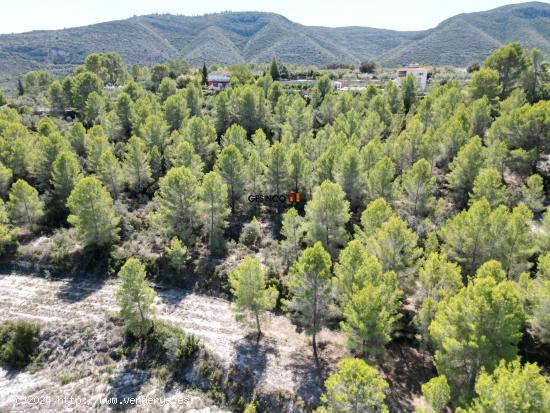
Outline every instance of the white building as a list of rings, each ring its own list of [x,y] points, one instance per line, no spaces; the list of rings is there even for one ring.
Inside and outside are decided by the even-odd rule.
[[[397,77],[394,82],[398,85],[400,85],[402,79],[406,77],[408,74],[412,73],[415,77],[417,81],[419,86],[420,92],[425,92],[427,88],[428,82],[428,74],[431,68],[427,67],[422,67],[418,64],[413,62],[407,66],[399,69],[398,68]]]

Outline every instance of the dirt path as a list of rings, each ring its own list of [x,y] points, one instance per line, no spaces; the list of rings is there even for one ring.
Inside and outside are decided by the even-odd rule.
[[[253,372],[257,388],[269,393],[290,392],[307,401],[317,398],[322,387],[319,379],[311,373],[313,369],[309,340],[303,333],[299,333],[286,317],[272,316],[265,320],[263,329],[265,334],[259,345],[246,336],[247,330],[236,322],[228,301],[196,294],[187,294],[179,290],[157,288],[157,317],[180,326],[187,332],[196,335],[212,353],[228,366],[232,364],[243,364]],[[85,280],[69,281],[52,280],[36,277],[11,274],[0,276],[0,320],[21,318],[34,319],[53,327],[78,325],[81,330],[83,325],[93,326],[89,337],[94,340],[94,327],[96,336],[108,336],[108,332],[99,333],[97,329],[107,318],[108,314],[117,311],[114,295],[118,281],[112,280],[102,283]],[[320,336],[323,347],[322,355],[331,366],[344,354],[343,338],[338,334],[323,332]],[[21,386],[31,381],[47,380],[43,383],[32,383],[33,387],[50,388],[47,378],[20,373],[16,378],[0,377],[0,399],[18,387],[12,380],[22,381]],[[98,393],[104,392],[98,384]],[[28,388],[24,393],[29,394]]]

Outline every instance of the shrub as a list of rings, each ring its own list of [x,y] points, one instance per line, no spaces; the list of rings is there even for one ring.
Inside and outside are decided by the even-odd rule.
[[[243,228],[239,239],[240,243],[250,247],[257,247],[260,241],[261,235],[261,228],[260,224],[256,218],[254,217],[250,223],[246,224]]]
[[[22,368],[28,365],[33,359],[37,351],[39,340],[40,326],[36,323],[21,320],[19,321],[9,321],[5,322],[0,325],[0,364],[9,368]]]
[[[186,246],[176,236],[171,239],[170,245],[165,247],[164,252],[170,266],[172,268],[179,274],[185,266],[189,259],[190,258]]]
[[[470,73],[476,72],[480,70],[480,64],[476,62],[471,64],[467,67],[467,72]]]
[[[377,68],[377,64],[375,61],[371,60],[367,60],[360,63],[359,70],[362,73],[367,73],[371,74],[375,73]]]
[[[154,327],[149,335],[148,340],[149,344],[153,347],[154,354],[159,355],[164,355],[174,369],[183,368],[190,364],[194,359],[197,352],[200,348],[200,342],[195,336],[185,334],[180,328],[164,322],[156,321]]]

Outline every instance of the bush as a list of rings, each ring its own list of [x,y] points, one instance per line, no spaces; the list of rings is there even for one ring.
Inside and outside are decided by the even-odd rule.
[[[8,101],[7,98],[4,93],[2,89],[0,89],[0,106],[2,106],[6,105]]]
[[[40,326],[36,323],[25,321],[8,321],[0,324],[0,364],[8,368],[22,368],[28,365],[33,359],[37,351],[39,340]]]
[[[480,64],[476,62],[471,64],[467,67],[467,72],[470,73],[472,73],[480,70]]]
[[[155,355],[165,356],[173,369],[183,368],[190,364],[194,359],[197,352],[200,348],[200,342],[195,336],[185,334],[180,328],[164,322],[156,321],[152,330],[148,338],[148,344],[152,346]]]
[[[60,229],[55,232],[51,240],[51,245],[49,251],[45,251],[50,261],[55,265],[62,269],[69,269],[72,263],[70,257],[78,248],[78,233],[72,228],[70,229]]]
[[[349,63],[341,62],[336,61],[338,62],[333,62],[326,65],[326,69],[330,70],[343,69],[348,69],[350,64]]]
[[[362,73],[367,73],[371,74],[375,73],[377,68],[377,64],[375,61],[371,60],[368,60],[361,62],[359,66],[359,71]]]
[[[177,237],[173,237],[170,243],[170,245],[165,247],[164,251],[165,257],[166,257],[171,268],[175,270],[179,274],[188,262],[190,258],[188,252],[188,250],[181,240],[180,241]]]
[[[261,228],[260,224],[256,218],[254,217],[250,223],[246,224],[242,230],[241,234],[239,239],[240,243],[250,247],[257,247],[260,241],[261,235]]]

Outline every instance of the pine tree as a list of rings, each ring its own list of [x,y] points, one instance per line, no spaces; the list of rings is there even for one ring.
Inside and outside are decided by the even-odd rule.
[[[484,68],[474,73],[472,76],[469,87],[469,91],[472,99],[478,99],[486,97],[491,104],[494,105],[498,102],[502,90],[502,86],[499,81],[499,73],[495,70],[488,68]]]
[[[159,187],[153,199],[156,208],[151,217],[153,223],[161,230],[169,236],[176,236],[188,245],[191,243],[194,230],[198,223],[199,215],[199,204],[198,200],[199,190],[199,183],[195,177],[189,169],[185,167],[171,168],[165,176],[159,180]]]
[[[370,201],[380,198],[384,198],[388,201],[392,201],[395,193],[394,181],[396,172],[395,169],[395,165],[389,157],[383,157],[369,170],[367,171],[365,179],[366,195],[366,199]]]
[[[180,92],[175,94],[168,97],[164,103],[164,114],[165,120],[169,127],[170,131],[178,130],[182,127],[183,123],[189,116],[189,111],[186,105],[186,100],[182,93]]]
[[[200,157],[196,152],[192,144],[187,141],[180,138],[166,148],[165,153],[167,168],[184,166],[190,169],[198,180],[202,177],[205,166]]]
[[[425,217],[428,213],[431,206],[434,202],[433,192],[436,186],[436,180],[431,173],[431,166],[425,159],[421,159],[414,164],[411,169],[405,172],[402,177],[400,185],[401,193],[399,197],[399,203],[403,211],[416,218]]]
[[[451,400],[451,391],[445,375],[441,375],[431,379],[426,383],[422,384],[422,393],[423,397],[429,405],[433,413],[442,413]]]
[[[449,220],[440,231],[443,241],[442,250],[452,260],[461,264],[465,273],[470,274],[474,273],[481,264],[492,259],[502,262],[508,277],[516,277],[531,266],[528,260],[532,253],[532,243],[530,227],[531,212],[525,205],[520,204],[511,211],[501,205],[492,211],[486,198],[482,198],[481,200],[474,202],[470,208],[461,212]]]
[[[228,186],[229,190],[229,195],[231,203],[231,211],[234,212],[237,203],[243,194],[244,180],[244,160],[240,151],[233,145],[229,145],[223,148],[216,162],[215,170],[224,180]]]
[[[276,60],[275,56],[273,56],[270,68],[270,72],[271,78],[275,81],[279,80],[280,78],[279,68]]]
[[[406,113],[408,113],[412,106],[416,103],[417,99],[417,95],[418,85],[416,80],[413,74],[409,73],[401,83],[401,89],[403,100],[404,108]]]
[[[507,197],[506,188],[503,182],[502,177],[499,171],[493,168],[485,168],[480,170],[474,181],[472,192],[470,195],[470,205],[477,200],[483,198],[487,199],[492,209],[501,204],[505,203]]]
[[[63,151],[57,157],[53,164],[51,181],[58,206],[64,211],[66,210],[66,201],[78,181],[81,177],[81,170],[76,155],[70,151]]]
[[[519,359],[506,363],[503,359],[491,374],[485,371],[481,373],[475,386],[476,396],[467,410],[457,409],[457,413],[473,413],[484,412],[488,413],[507,412],[522,413],[541,412],[550,411],[550,390],[547,380],[536,363],[529,363],[522,364]]]
[[[367,281],[364,287],[351,296],[343,309],[344,321],[339,324],[348,341],[348,345],[351,349],[359,351],[362,355],[381,356],[384,352],[384,345],[390,340],[398,319],[399,300],[402,293],[397,286],[397,278],[394,272],[384,274],[382,282],[378,285]]]
[[[483,368],[490,372],[497,366],[501,359],[511,361],[517,353],[517,345],[521,337],[521,328],[524,318],[522,299],[515,285],[510,280],[499,283],[492,277],[477,278],[437,308],[435,317],[429,327],[430,335],[436,348],[435,363],[439,374],[444,374],[448,379],[454,394],[468,397],[473,392],[476,381]]]
[[[90,94],[94,92],[101,94],[103,85],[103,83],[97,75],[88,71],[83,71],[75,76],[72,85],[72,96],[74,105],[79,115],[79,118],[82,119],[85,113],[86,106],[86,102]]]
[[[358,413],[367,412],[388,413],[388,409],[385,403],[386,392],[388,385],[384,379],[380,378],[376,369],[368,365],[364,360],[357,358],[346,358],[339,362],[337,371],[329,376],[325,383],[326,392],[321,397],[322,406],[314,412],[319,413]]]
[[[241,320],[249,314],[253,316],[255,320],[258,337],[261,336],[260,316],[265,312],[274,308],[278,297],[278,290],[274,287],[267,287],[264,273],[259,259],[255,257],[247,256],[231,274],[229,278],[232,293],[235,298],[233,309],[237,315],[237,319]]]
[[[227,207],[228,201],[228,190],[227,186],[220,176],[220,175],[213,171],[204,175],[201,186],[200,195],[201,202],[202,220],[204,226],[204,230],[208,238],[208,242],[211,252],[219,248],[223,242],[223,231],[227,224],[226,219],[230,211]]]
[[[89,129],[86,135],[85,143],[87,163],[87,169],[90,171],[96,172],[99,164],[99,160],[103,152],[107,150],[112,150],[108,138],[103,129],[100,125],[96,125]]]
[[[86,130],[83,125],[79,122],[75,122],[66,132],[65,136],[75,153],[82,157],[86,156]]]
[[[544,210],[544,198],[545,198],[543,178],[539,174],[535,174],[528,177],[524,185],[522,185],[521,190],[522,201],[534,212],[540,212]]]
[[[59,114],[63,113],[65,109],[65,99],[61,83],[57,80],[51,83],[48,93],[48,97],[50,105],[52,111]],[[2,100],[0,97],[0,106],[3,106]]]
[[[287,111],[286,116],[286,122],[283,126],[283,130],[289,133],[295,141],[303,134],[305,134],[311,131],[313,124],[313,119],[312,108],[306,104],[303,98],[299,96],[295,97]],[[279,103],[283,102],[279,99]]]
[[[305,225],[307,236],[307,240],[311,243],[318,241],[322,242],[324,247],[335,254],[338,247],[344,244],[348,238],[348,234],[345,227],[348,222],[350,217],[349,208],[349,203],[345,198],[345,194],[339,185],[326,180],[318,187],[314,189],[312,199],[305,205]]]
[[[312,336],[312,342],[314,358],[317,366],[319,366],[319,361],[316,336],[321,329],[326,318],[331,296],[331,261],[330,256],[320,242],[316,242],[313,246],[306,249],[291,268],[289,275],[288,287],[291,294],[291,298],[287,303],[288,308],[298,314],[301,323],[306,330],[306,332]]]
[[[84,118],[89,126],[90,125],[98,124],[105,110],[105,102],[102,96],[98,93],[94,91],[88,95],[85,106],[84,114]]]
[[[285,189],[288,177],[288,167],[286,159],[286,150],[284,145],[280,142],[275,142],[269,152],[269,159],[267,175],[273,192],[276,194],[281,194]]]
[[[492,112],[491,107],[489,101],[486,96],[482,98],[475,100],[471,105],[469,109],[469,120],[471,124],[470,135],[484,137],[492,121],[491,112]]]
[[[151,170],[149,159],[149,155],[146,151],[146,146],[144,141],[137,137],[131,137],[127,143],[123,166],[125,171],[128,184],[130,189],[139,193],[145,189],[148,186],[152,179]]]
[[[504,98],[508,96],[512,89],[517,86],[527,68],[527,61],[520,43],[514,42],[503,46],[496,50],[484,60],[484,68],[493,69],[497,71],[502,88],[501,96]]]
[[[472,190],[474,181],[483,165],[484,159],[480,137],[475,136],[469,140],[469,142],[460,149],[457,155],[449,165],[450,171],[446,176],[449,188],[460,205],[465,205],[468,193]]]
[[[205,85],[205,87],[208,83],[208,71],[205,63],[203,63],[202,72],[202,76],[201,81],[202,85]]]
[[[9,200],[7,207],[10,218],[19,225],[27,225],[32,229],[44,214],[44,202],[40,200],[37,190],[31,186],[25,181],[19,178],[12,186],[9,195]]]
[[[170,78],[167,77],[163,78],[158,88],[159,98],[162,103],[166,101],[168,97],[175,95],[177,89],[175,80],[174,80]]]
[[[103,184],[107,187],[114,199],[118,199],[120,193],[123,188],[124,180],[122,168],[120,163],[114,154],[110,151],[106,151],[100,156],[98,167],[98,175]]]
[[[153,181],[157,181],[164,173],[164,169],[165,161],[164,157],[159,147],[155,145],[150,149],[150,153],[149,162],[150,167]],[[202,170],[201,172],[199,176],[202,176]]]
[[[260,188],[265,179],[264,175],[266,168],[260,157],[257,150],[255,149],[250,151],[249,156],[246,162],[246,168],[247,186],[251,194],[255,194],[259,193]]]
[[[307,168],[307,161],[301,146],[297,144],[293,144],[290,149],[287,156],[288,158],[288,177],[292,184],[292,189],[295,191],[299,191],[302,189],[305,172]]]
[[[215,123],[217,135],[223,135],[231,124],[232,121],[229,106],[229,100],[226,91],[221,91],[217,96],[215,100],[215,108],[216,118]]]
[[[259,94],[257,88],[253,86],[248,85],[239,90],[240,93],[238,101],[238,122],[246,131],[249,136],[262,126],[262,123],[259,114]]]
[[[499,210],[493,212],[490,222],[493,226],[494,234],[492,238],[498,242],[493,242],[493,257],[502,263],[505,272],[507,277],[517,279],[521,273],[528,270],[531,266],[529,259],[533,252],[531,222],[533,218],[533,214],[525,205],[520,203],[510,213],[506,214],[506,218],[501,226],[493,217]]]
[[[189,260],[190,258],[188,250],[181,240],[180,241],[175,235],[171,240],[169,245],[165,247],[164,252],[170,266],[179,274],[180,274],[185,265]]]
[[[340,185],[346,194],[348,200],[352,206],[357,206],[361,197],[363,189],[363,177],[361,173],[361,160],[358,152],[356,148],[350,146],[343,150],[336,165],[334,174],[336,182]]]
[[[396,215],[392,209],[384,199],[385,198],[379,198],[367,204],[368,205],[361,215],[361,228],[355,226],[356,237],[366,244],[367,240],[375,234],[376,234],[383,224]]]
[[[334,280],[335,294],[340,307],[344,308],[353,295],[364,287],[367,278],[372,278],[381,276],[382,272],[382,268],[376,257],[369,256],[364,246],[357,240],[351,240],[340,253],[338,261],[334,266],[334,272],[335,276]]]
[[[285,239],[281,241],[281,248],[288,262],[297,260],[301,249],[301,244],[304,236],[304,232],[302,226],[303,218],[300,216],[295,208],[291,208],[282,216],[281,234]]]
[[[411,278],[416,271],[422,251],[418,246],[418,238],[417,234],[409,229],[403,220],[396,216],[388,219],[366,243],[367,251],[378,258],[382,264],[384,271],[394,271],[398,274],[401,288],[409,293],[414,286],[414,282]]]
[[[8,215],[4,201],[0,198],[0,256],[2,256],[8,251],[11,246],[17,245],[17,235],[18,229],[9,224]]]
[[[2,163],[0,161],[0,197],[4,198],[7,194],[13,179],[13,171]]]
[[[415,317],[415,322],[425,340],[429,340],[428,327],[433,320],[438,303],[456,294],[463,285],[460,268],[456,263],[448,262],[445,255],[435,252],[431,252],[427,257],[419,271],[419,285],[416,295],[416,299],[420,309]]]
[[[85,242],[87,246],[93,246],[102,247],[107,246],[118,239],[119,227],[118,229],[119,218],[116,216],[112,199],[108,192],[98,179],[94,177],[86,177],[79,180],[70,195],[67,202],[70,212],[67,220],[71,225],[75,226],[78,232]]]
[[[156,114],[152,114],[147,117],[144,122],[141,126],[139,135],[144,141],[148,150],[151,150],[155,146],[163,150],[166,145],[168,137],[168,126],[162,117]]]
[[[487,249],[491,248],[491,234],[489,228],[489,217],[491,213],[490,205],[486,199],[481,199],[471,205],[469,209],[461,212],[452,218],[448,220],[444,227],[440,230],[440,234],[443,241],[442,250],[450,259],[460,264],[463,268],[466,274],[472,274],[484,262],[491,258],[491,252]]]
[[[530,320],[530,324],[534,330],[537,337],[543,343],[550,343],[550,251],[544,255],[540,256],[538,260],[538,267],[537,278],[531,283],[532,291],[532,310]]]
[[[156,295],[154,290],[148,286],[146,279],[146,273],[145,268],[141,262],[134,258],[129,258],[122,267],[118,274],[121,279],[121,284],[116,293],[117,301],[120,307],[120,315],[124,323],[125,329],[129,334],[142,339],[149,333],[153,326],[153,319],[155,312],[153,304]]]
[[[124,136],[129,137],[132,131],[132,125],[131,118],[133,102],[131,98],[128,94],[123,92],[118,97],[116,103],[116,112],[120,122],[123,132]]]
[[[184,90],[184,95],[186,99],[186,103],[187,107],[190,111],[190,116],[201,116],[203,99],[202,91],[196,82],[190,82]]]
[[[69,149],[69,144],[59,133],[55,132],[47,136],[42,136],[39,138],[38,145],[37,158],[33,167],[33,174],[36,178],[41,188],[45,188],[49,187],[53,164],[59,153]]]
[[[196,153],[198,153],[204,162],[211,165],[217,153],[218,147],[216,131],[214,127],[207,118],[193,117],[186,122],[179,135],[186,141],[192,145]]]
[[[226,132],[221,139],[221,146],[225,148],[230,145],[234,145],[241,153],[244,157],[249,151],[250,143],[247,138],[247,132],[244,128],[237,124],[234,124],[229,127]]]

